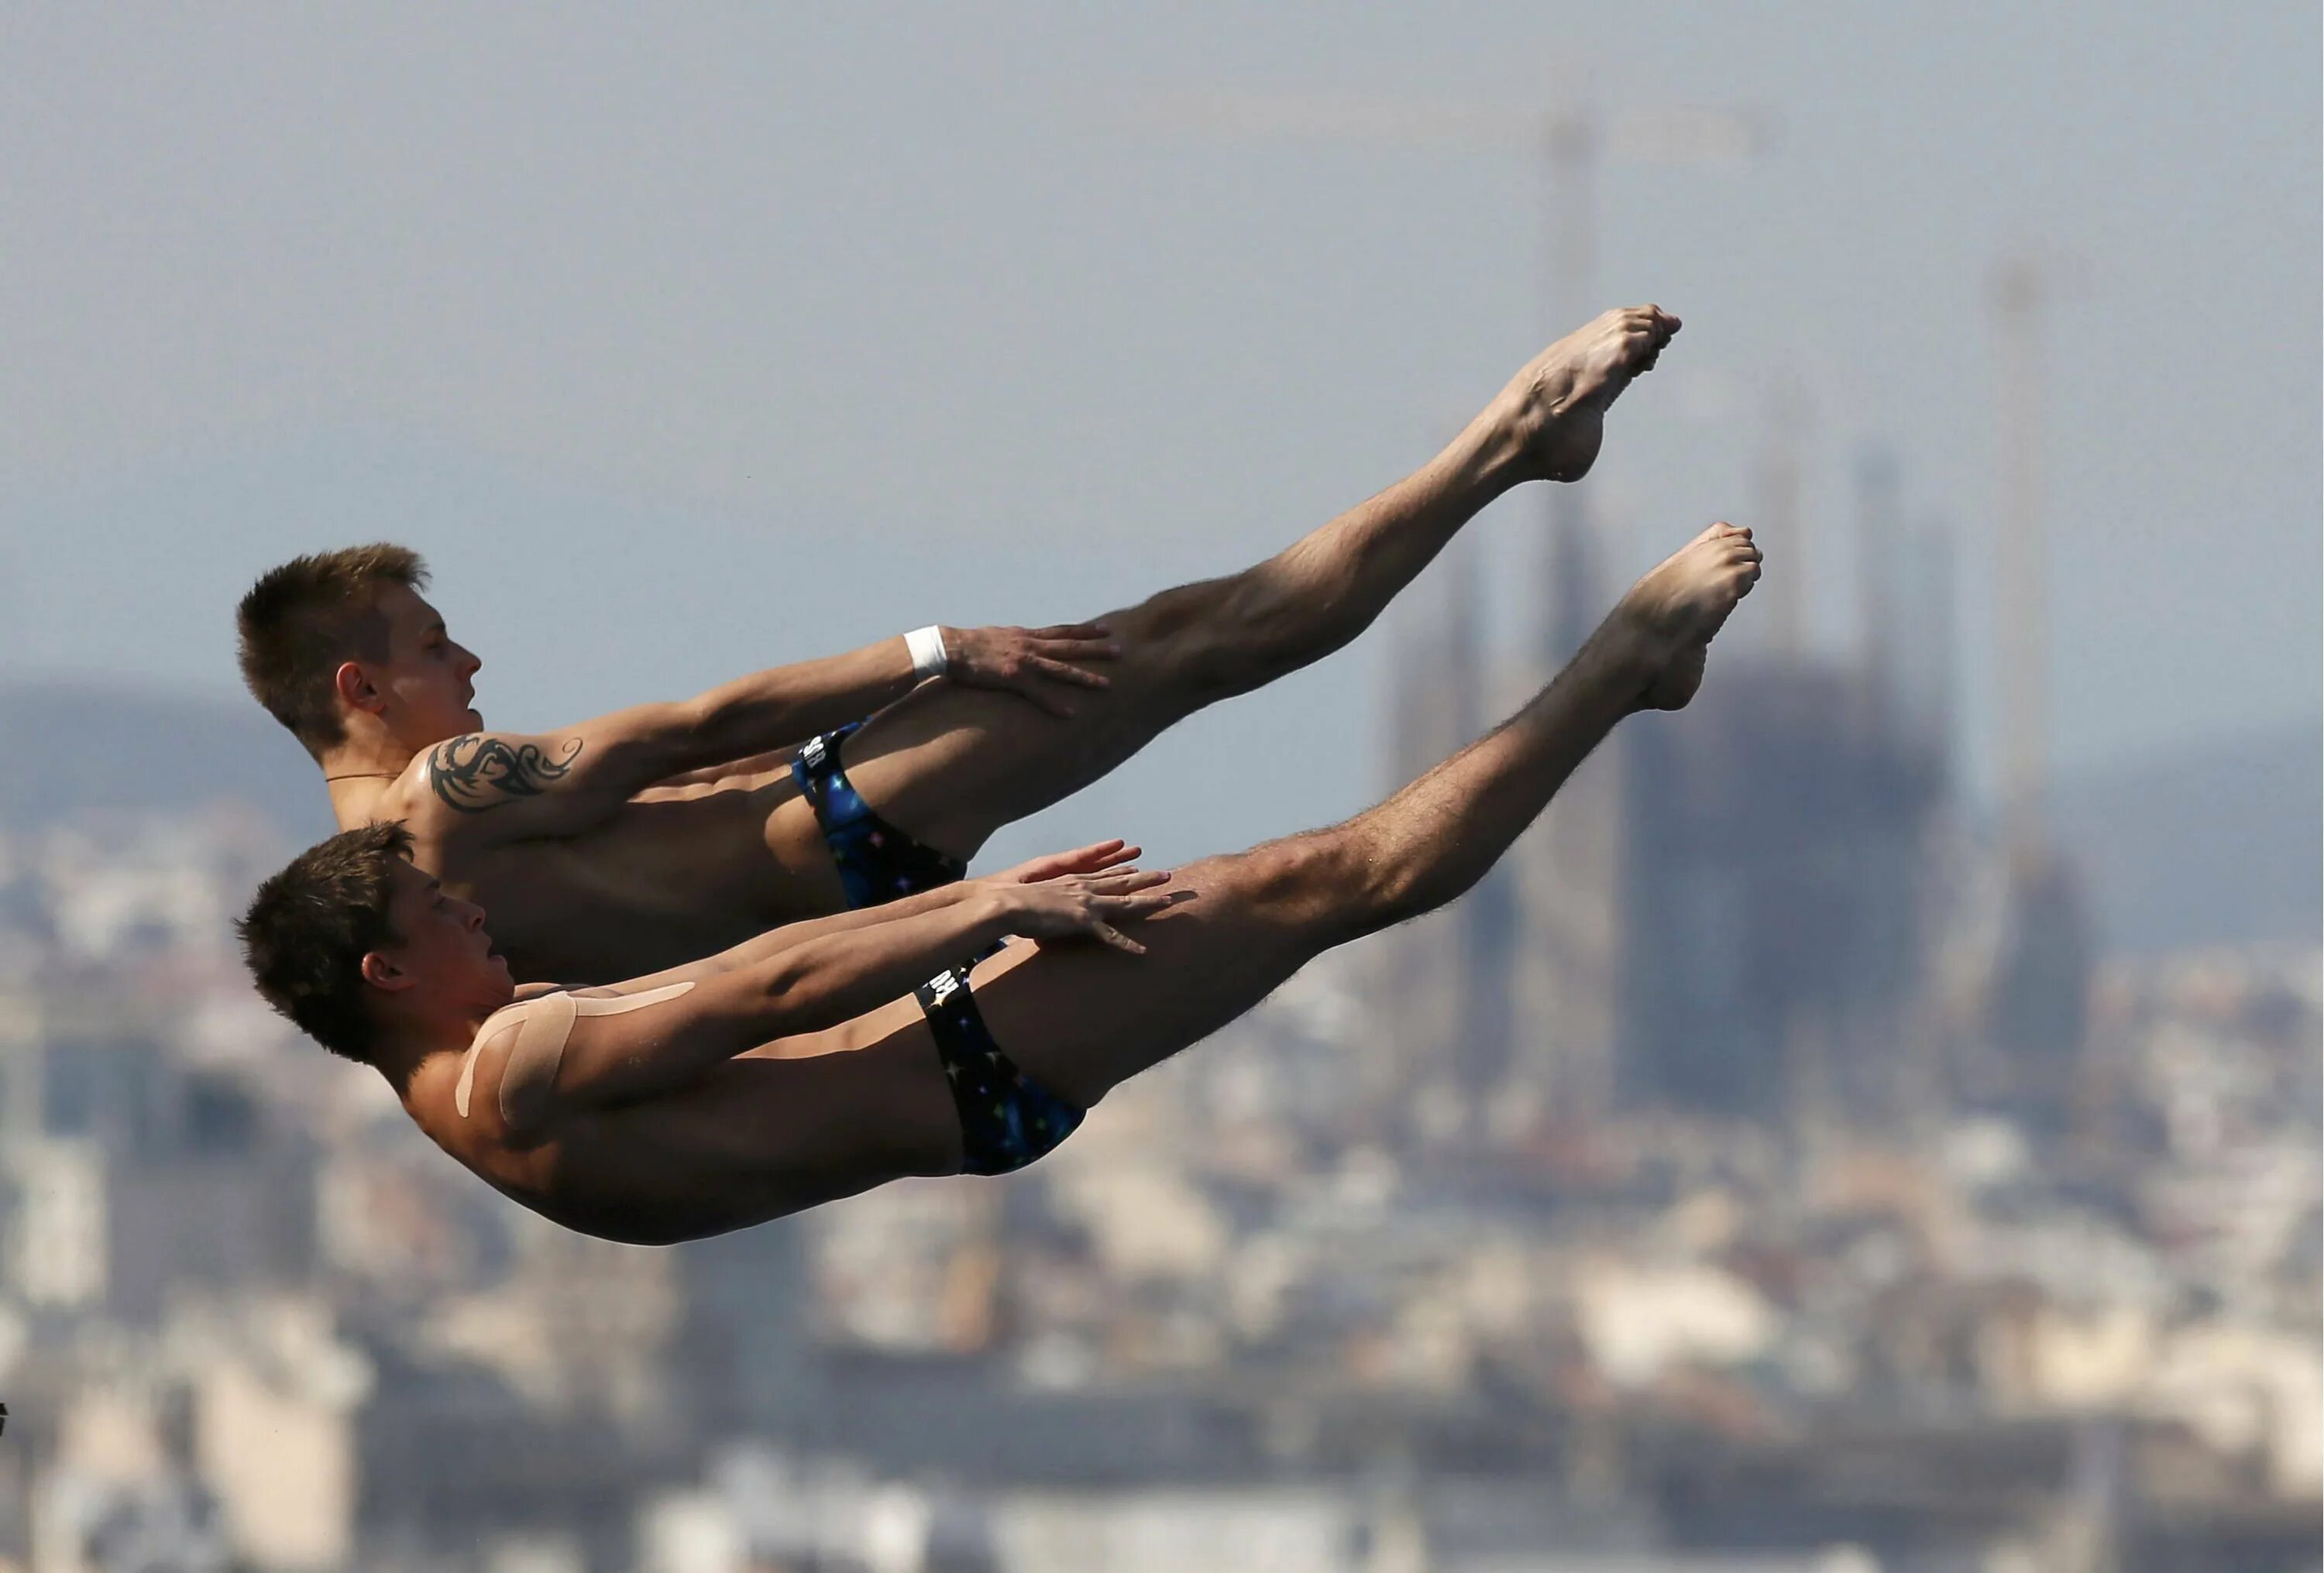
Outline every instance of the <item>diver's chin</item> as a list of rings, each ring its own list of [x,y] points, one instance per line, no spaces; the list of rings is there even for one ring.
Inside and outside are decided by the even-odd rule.
[[[497,1010],[513,1002],[517,988],[512,971],[503,957],[494,953],[489,957],[478,981],[478,988],[484,1003],[489,1009]]]

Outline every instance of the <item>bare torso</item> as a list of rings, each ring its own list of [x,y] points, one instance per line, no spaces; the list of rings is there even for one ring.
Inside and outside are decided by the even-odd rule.
[[[645,794],[587,832],[562,838],[503,839],[495,835],[493,813],[466,814],[443,806],[429,793],[423,756],[382,796],[370,815],[401,818],[414,834],[416,861],[454,893],[484,907],[490,934],[518,980],[586,984],[616,981],[711,955],[779,924],[845,909],[845,897],[811,810],[787,773],[761,784],[670,796]]]
[[[404,1091],[406,1112],[437,1145],[510,1199],[576,1231],[627,1243],[668,1244],[745,1228],[907,1175],[953,1173],[961,1162],[958,1118],[919,1008],[908,998],[829,1031],[775,1041],[719,1064],[676,1092],[624,1105],[567,1113],[539,1134],[512,1134],[501,1111],[497,1088],[503,1063],[489,1047],[479,1057],[466,1115],[455,1096],[467,1046],[450,1047],[429,1056]]]

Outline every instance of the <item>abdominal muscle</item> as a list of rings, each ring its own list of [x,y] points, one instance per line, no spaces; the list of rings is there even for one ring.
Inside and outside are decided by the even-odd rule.
[[[684,1088],[632,1104],[573,1112],[554,1122],[549,1141],[530,1149],[509,1149],[495,1111],[475,1105],[481,1118],[453,1127],[438,1108],[421,1123],[450,1152],[512,1199],[568,1228],[630,1243],[667,1244],[743,1228],[855,1193],[904,1175],[956,1173],[960,1161],[957,1114],[918,1007],[906,1000],[826,1033],[779,1040],[716,1065]]]
[[[518,981],[552,981],[569,986],[615,982],[706,958],[777,925],[844,909],[844,895],[810,809],[788,779],[776,786],[717,792],[675,801],[633,802],[606,823],[577,837],[510,842],[477,850],[459,860],[469,867],[437,869],[447,884],[484,906],[486,926]]]

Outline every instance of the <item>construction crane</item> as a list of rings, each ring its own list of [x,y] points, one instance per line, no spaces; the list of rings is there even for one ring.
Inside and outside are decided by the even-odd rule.
[[[1546,170],[1545,207],[1546,272],[1544,302],[1551,326],[1584,316],[1594,303],[1598,254],[1598,164],[1604,155],[1640,161],[1717,167],[1736,165],[1765,150],[1772,142],[1772,116],[1761,111],[1735,107],[1692,106],[1603,115],[1591,106],[1554,108],[1540,118],[1537,135]],[[1539,655],[1553,668],[1578,649],[1596,621],[1600,593],[1584,487],[1577,484],[1554,488],[1550,493],[1551,529],[1548,543],[1549,611],[1542,624]]]
[[[2000,421],[1998,538],[1997,543],[1998,650],[2001,698],[2000,800],[2005,839],[2022,856],[2044,842],[2043,807],[2048,775],[2049,655],[2046,628],[2046,544],[2043,519],[2043,381],[2041,340],[2043,314],[2052,289],[2052,269],[2041,257],[2022,251],[2006,255],[1995,264],[1989,281],[1989,303],[1997,334],[1999,358],[1998,414]]]
[[[1802,549],[1803,530],[1804,451],[1809,437],[1812,408],[1806,390],[1796,380],[1785,379],[1773,390],[1766,402],[1765,428],[1757,465],[1755,523],[1765,541],[1780,545],[1784,555],[1780,572],[1766,582],[1767,606],[1763,617],[1770,644],[1783,662],[1795,665],[1804,658],[1808,642],[1807,553]]]
[[[1441,1027],[1453,1035],[1478,1131],[1491,1132],[1505,1116],[1520,1127],[1542,1090],[1565,1118],[1584,1122],[1612,1101],[1618,917],[1618,759],[1605,749],[1593,773],[1566,788],[1567,813],[1524,864],[1498,870],[1466,898],[1444,939],[1462,1003]],[[1711,166],[1740,163],[1770,143],[1772,117],[1756,110],[1720,106],[1605,113],[1580,95],[1561,95],[1549,107],[1529,110],[1471,102],[1212,93],[1148,101],[1164,124],[1204,134],[1518,153],[1540,170],[1544,227],[1536,288],[1545,335],[1571,326],[1596,309],[1599,168],[1606,159]],[[1546,590],[1535,642],[1539,658],[1554,667],[1579,648],[1601,608],[1583,487],[1550,487]],[[1435,682],[1434,711],[1441,721],[1446,687],[1473,686],[1434,640],[1413,653]],[[1473,620],[1452,633],[1468,672],[1481,668]],[[1468,594],[1471,569],[1456,558],[1452,566]],[[1391,1008],[1403,1008],[1421,994],[1406,988]]]
[[[2062,268],[2056,260],[2024,249],[2002,256],[1990,274],[1988,299],[1998,337],[2000,436],[1997,560],[2001,704],[2000,797],[2010,916],[1993,980],[1987,1030],[2025,1096],[2061,1108],[2069,1102],[2072,1072],[2086,1040],[2088,980],[2093,942],[2089,912],[2077,872],[2052,843],[2047,821],[2051,666],[2047,626],[2047,549],[2042,465],[2046,432],[2042,335],[2047,306],[2057,298]]]
[[[1582,318],[1594,308],[1599,233],[1598,171],[1603,160],[1721,168],[1744,162],[1772,146],[1775,117],[1764,109],[1746,106],[1684,106],[1606,111],[1572,94],[1538,110],[1460,101],[1213,92],[1167,96],[1148,101],[1153,119],[1180,128],[1240,137],[1305,138],[1406,148],[1432,146],[1527,153],[1539,161],[1543,174],[1545,230],[1540,291],[1546,332]],[[1600,611],[1590,550],[1584,489],[1567,484],[1551,490],[1550,601],[1541,630],[1542,655],[1554,665],[1578,649]]]
[[[1885,713],[1897,676],[1897,603],[1890,554],[1902,543],[1899,521],[1900,465],[1895,453],[1884,444],[1868,443],[1858,447],[1853,469],[1856,502],[1856,529],[1861,658],[1875,703]]]

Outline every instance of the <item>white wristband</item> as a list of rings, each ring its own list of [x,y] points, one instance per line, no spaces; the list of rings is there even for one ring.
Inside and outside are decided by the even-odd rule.
[[[923,678],[942,675],[948,669],[949,660],[939,626],[931,625],[909,631],[905,636],[916,678]]]

